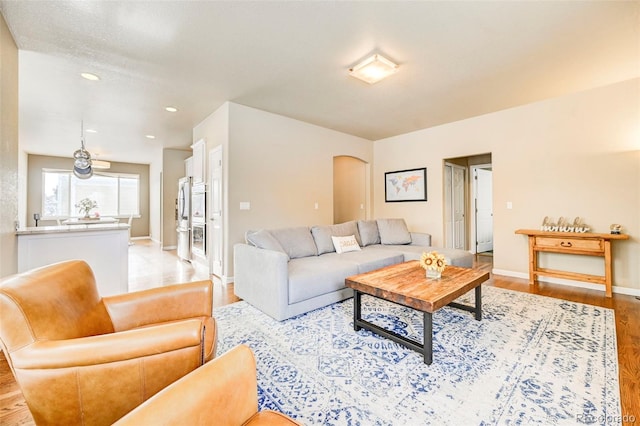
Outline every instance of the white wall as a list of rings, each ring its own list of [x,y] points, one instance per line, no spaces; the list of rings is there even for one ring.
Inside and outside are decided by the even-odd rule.
[[[19,219],[18,214],[19,180],[19,163],[24,157],[19,158],[18,137],[18,49],[1,13],[0,15],[0,196],[2,200],[2,207],[0,211],[0,277],[12,274],[17,272],[17,240],[15,234],[15,221]]]
[[[333,220],[333,157],[339,155],[353,156],[370,163],[373,158],[372,142],[367,140],[256,109],[232,103],[227,103],[194,128],[194,141],[204,137],[207,142],[207,151],[219,144],[223,144],[223,154],[225,198],[225,230],[224,275],[230,278],[233,274],[233,245],[244,240],[244,234],[249,229],[272,228],[301,225],[330,224]],[[240,202],[250,202],[251,210],[239,210]],[[318,209],[313,208],[318,202]]]
[[[228,198],[229,186],[229,165],[228,154],[229,132],[229,115],[230,103],[226,102],[193,129],[193,143],[203,138],[206,142],[205,155],[204,179],[207,185],[207,192],[210,188],[209,175],[209,169],[208,160],[210,150],[222,145],[223,167],[223,252],[223,273],[221,278],[226,281],[228,277],[232,276],[231,268],[232,262],[232,247],[228,243],[229,239],[228,235],[229,231],[227,222],[229,219]],[[211,238],[207,236],[207,253],[211,253]],[[207,210],[211,213],[211,197],[207,196]],[[208,229],[211,222],[208,221]]]
[[[583,217],[595,232],[608,233],[610,223],[621,223],[631,237],[629,241],[614,242],[614,285],[640,291],[640,78],[620,83],[382,140],[374,142],[374,209],[376,217],[405,217],[411,230],[432,232],[434,245],[443,245],[443,159],[492,152],[494,190],[494,269],[508,273],[524,274],[528,272],[527,238],[513,233],[518,228],[538,228],[544,217]],[[425,166],[428,174],[428,203],[384,203],[384,172]],[[603,273],[602,259],[576,256],[548,255],[541,260],[549,266],[593,273]],[[513,202],[513,210],[506,210],[506,201]]]
[[[158,147],[154,149],[153,158],[149,166],[149,235],[152,240],[161,244],[161,212],[162,208],[161,204],[162,196],[162,185],[161,178],[163,163],[162,147]]]

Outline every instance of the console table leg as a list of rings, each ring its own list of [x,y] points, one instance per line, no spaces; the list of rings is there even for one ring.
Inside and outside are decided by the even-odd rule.
[[[604,244],[604,252],[605,274],[605,289],[606,297],[612,297],[612,278],[611,241],[605,239]]]
[[[432,365],[433,353],[433,335],[432,318],[432,314],[428,312],[424,312],[424,339],[423,349],[424,363],[428,365]]]
[[[529,246],[529,285],[536,285],[536,272],[538,267],[538,263],[537,254],[535,250],[535,237],[529,236],[528,240]]]

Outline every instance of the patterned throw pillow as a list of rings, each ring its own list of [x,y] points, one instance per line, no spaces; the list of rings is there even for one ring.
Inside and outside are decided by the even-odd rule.
[[[361,250],[361,249],[354,235],[346,236],[341,237],[331,236],[336,251],[338,254],[353,251],[357,251]]]

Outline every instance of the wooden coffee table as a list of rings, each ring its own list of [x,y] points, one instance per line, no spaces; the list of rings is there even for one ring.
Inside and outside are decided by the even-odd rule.
[[[346,278],[344,284],[354,290],[354,331],[364,328],[423,354],[425,364],[431,365],[433,356],[432,314],[444,306],[450,306],[474,313],[476,320],[480,321],[482,313],[481,296],[481,284],[489,278],[489,272],[474,269],[448,266],[443,273],[441,279],[426,279],[425,270],[420,266],[418,261],[410,261]],[[363,294],[366,294],[424,312],[424,343],[418,342],[383,328],[361,318],[361,298]],[[457,298],[471,290],[475,288],[475,307],[452,302]]]

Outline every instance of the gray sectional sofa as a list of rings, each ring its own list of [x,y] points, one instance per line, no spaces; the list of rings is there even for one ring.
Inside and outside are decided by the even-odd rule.
[[[406,261],[419,259],[423,252],[435,250],[445,255],[447,264],[464,267],[472,267],[473,255],[463,250],[436,248],[432,247],[430,234],[409,232],[403,219],[379,219],[363,221],[353,221],[335,225],[284,228],[268,230],[250,231],[246,233],[246,243],[234,245],[234,289],[237,296],[279,321],[352,297],[352,290],[345,287],[344,281],[346,277]]]

